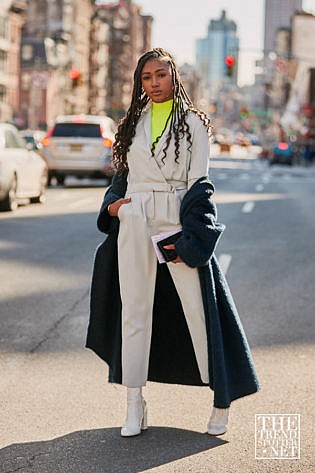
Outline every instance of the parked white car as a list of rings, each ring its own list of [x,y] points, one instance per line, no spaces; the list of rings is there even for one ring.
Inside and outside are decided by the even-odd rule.
[[[31,203],[40,203],[44,201],[48,175],[48,170],[47,165],[43,158],[36,152],[28,149],[25,142],[14,125],[4,123],[0,123],[0,210],[11,211],[17,208],[19,199],[29,199]]]
[[[112,163],[112,146],[114,141],[116,130],[116,123],[109,117],[80,114],[82,115],[76,115],[58,116],[53,127],[49,131],[44,139],[41,140],[42,148],[42,152],[48,165],[49,171],[49,185],[54,177],[59,185],[63,185],[66,177],[71,175],[80,178],[86,177],[91,178],[111,178],[115,172]]]

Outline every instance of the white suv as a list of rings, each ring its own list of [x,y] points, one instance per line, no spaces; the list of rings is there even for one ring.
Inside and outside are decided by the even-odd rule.
[[[57,117],[55,124],[41,142],[43,146],[42,151],[47,162],[49,171],[49,185],[54,176],[58,184],[63,185],[66,176],[97,178],[112,177],[114,173],[112,162],[112,147],[116,131],[116,123],[110,118],[105,116],[83,115],[69,115]]]

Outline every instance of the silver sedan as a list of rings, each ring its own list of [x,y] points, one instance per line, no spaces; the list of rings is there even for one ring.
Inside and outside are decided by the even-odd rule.
[[[39,154],[34,151],[28,149],[24,140],[19,135],[18,131],[15,126],[7,123],[0,123],[0,210],[11,211],[17,208],[19,199],[28,199],[32,202],[40,203],[44,201],[47,184],[48,171],[46,162]]]

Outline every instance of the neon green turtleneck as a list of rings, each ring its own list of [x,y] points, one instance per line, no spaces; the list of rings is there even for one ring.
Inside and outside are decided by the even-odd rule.
[[[169,117],[172,107],[173,99],[161,103],[153,102],[152,106],[151,119],[151,133],[152,145],[156,140],[162,133],[165,127],[166,122]]]

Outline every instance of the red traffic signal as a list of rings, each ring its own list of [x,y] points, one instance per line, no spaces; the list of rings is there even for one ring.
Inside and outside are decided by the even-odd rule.
[[[235,58],[232,56],[226,56],[225,59],[225,64],[228,66],[233,66],[235,63]]]
[[[82,76],[81,72],[77,69],[75,68],[73,68],[69,70],[69,76],[71,80],[71,84],[72,90],[82,84]]]
[[[69,77],[73,80],[77,79],[79,78],[81,74],[79,70],[75,68],[71,68],[73,69],[70,69],[69,73]]]
[[[225,60],[226,68],[226,75],[230,77],[233,76],[234,72],[235,59],[234,56],[228,55],[230,56],[226,56],[224,60]]]

